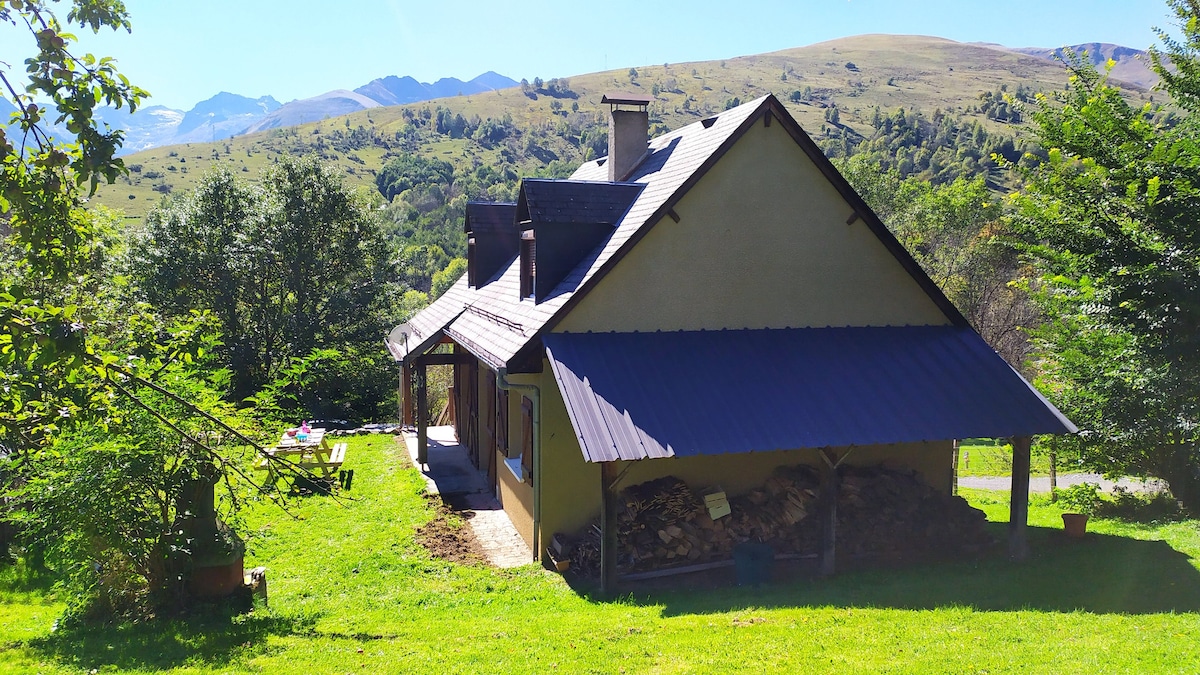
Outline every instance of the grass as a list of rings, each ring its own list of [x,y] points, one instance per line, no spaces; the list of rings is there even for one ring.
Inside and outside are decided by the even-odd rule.
[[[547,671],[578,673],[821,672],[1056,672],[1188,672],[1200,661],[1200,538],[1195,521],[1144,523],[1094,519],[1085,541],[1064,540],[1056,507],[1035,498],[1030,510],[1032,558],[1024,564],[1009,563],[1000,551],[978,560],[847,571],[830,580],[816,581],[801,576],[759,588],[721,586],[694,591],[645,591],[602,602],[570,587],[560,576],[532,566],[505,571],[433,560],[414,540],[414,530],[434,516],[416,476],[388,437],[353,438],[346,467],[357,469],[352,499],[341,506],[330,498],[301,499],[292,518],[264,504],[248,512],[249,564],[269,567],[270,609],[233,617],[217,612],[185,621],[164,621],[138,626],[51,631],[60,607],[48,585],[17,566],[0,570],[0,673],[134,672],[357,672],[521,673]],[[1004,537],[1008,506],[1003,493],[963,490],[964,496],[987,513],[998,538]]]

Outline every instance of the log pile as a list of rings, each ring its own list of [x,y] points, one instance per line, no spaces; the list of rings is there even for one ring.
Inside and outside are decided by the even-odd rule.
[[[698,493],[677,477],[668,476],[627,488],[617,496],[617,572],[624,574],[731,559],[735,546],[746,541],[769,543],[776,553],[811,554],[819,549],[821,533],[818,515],[819,476],[813,468],[804,465],[778,468],[761,487],[729,499],[731,514],[713,519],[702,498],[713,489]],[[901,557],[932,552],[976,551],[992,543],[983,529],[984,514],[957,497],[946,495],[921,482],[916,472],[908,469],[845,466],[839,470],[837,549],[840,555]],[[565,537],[572,571],[588,576],[599,575],[601,534],[598,521],[574,537]]]

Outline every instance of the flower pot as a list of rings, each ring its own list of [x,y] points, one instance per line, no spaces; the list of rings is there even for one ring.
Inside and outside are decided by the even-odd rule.
[[[1072,513],[1063,513],[1062,517],[1064,524],[1064,531],[1067,537],[1074,538],[1081,538],[1085,535],[1088,518],[1088,514]]]

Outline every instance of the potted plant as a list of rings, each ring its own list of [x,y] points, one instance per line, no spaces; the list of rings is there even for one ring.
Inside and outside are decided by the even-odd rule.
[[[1087,523],[1090,515],[1094,513],[1101,499],[1098,484],[1084,482],[1065,489],[1055,491],[1055,500],[1068,510],[1062,514],[1065,535],[1070,538],[1081,538],[1085,536]]]

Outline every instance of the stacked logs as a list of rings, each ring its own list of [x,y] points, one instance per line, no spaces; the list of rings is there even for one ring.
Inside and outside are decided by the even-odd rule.
[[[712,519],[701,495],[693,490],[678,477],[668,476],[627,488],[619,494],[617,516],[618,572],[624,574],[731,559],[735,546],[744,542],[764,542],[778,554],[812,554],[819,549],[821,533],[818,515],[819,474],[809,466],[779,467],[761,487],[729,499],[730,514]],[[974,552],[992,543],[983,529],[984,515],[958,497],[946,495],[923,483],[912,469],[843,466],[839,471],[837,550],[840,555],[902,557],[933,552]],[[586,576],[599,575],[601,532],[597,522],[574,538],[569,538],[565,553],[571,561],[571,569]]]

